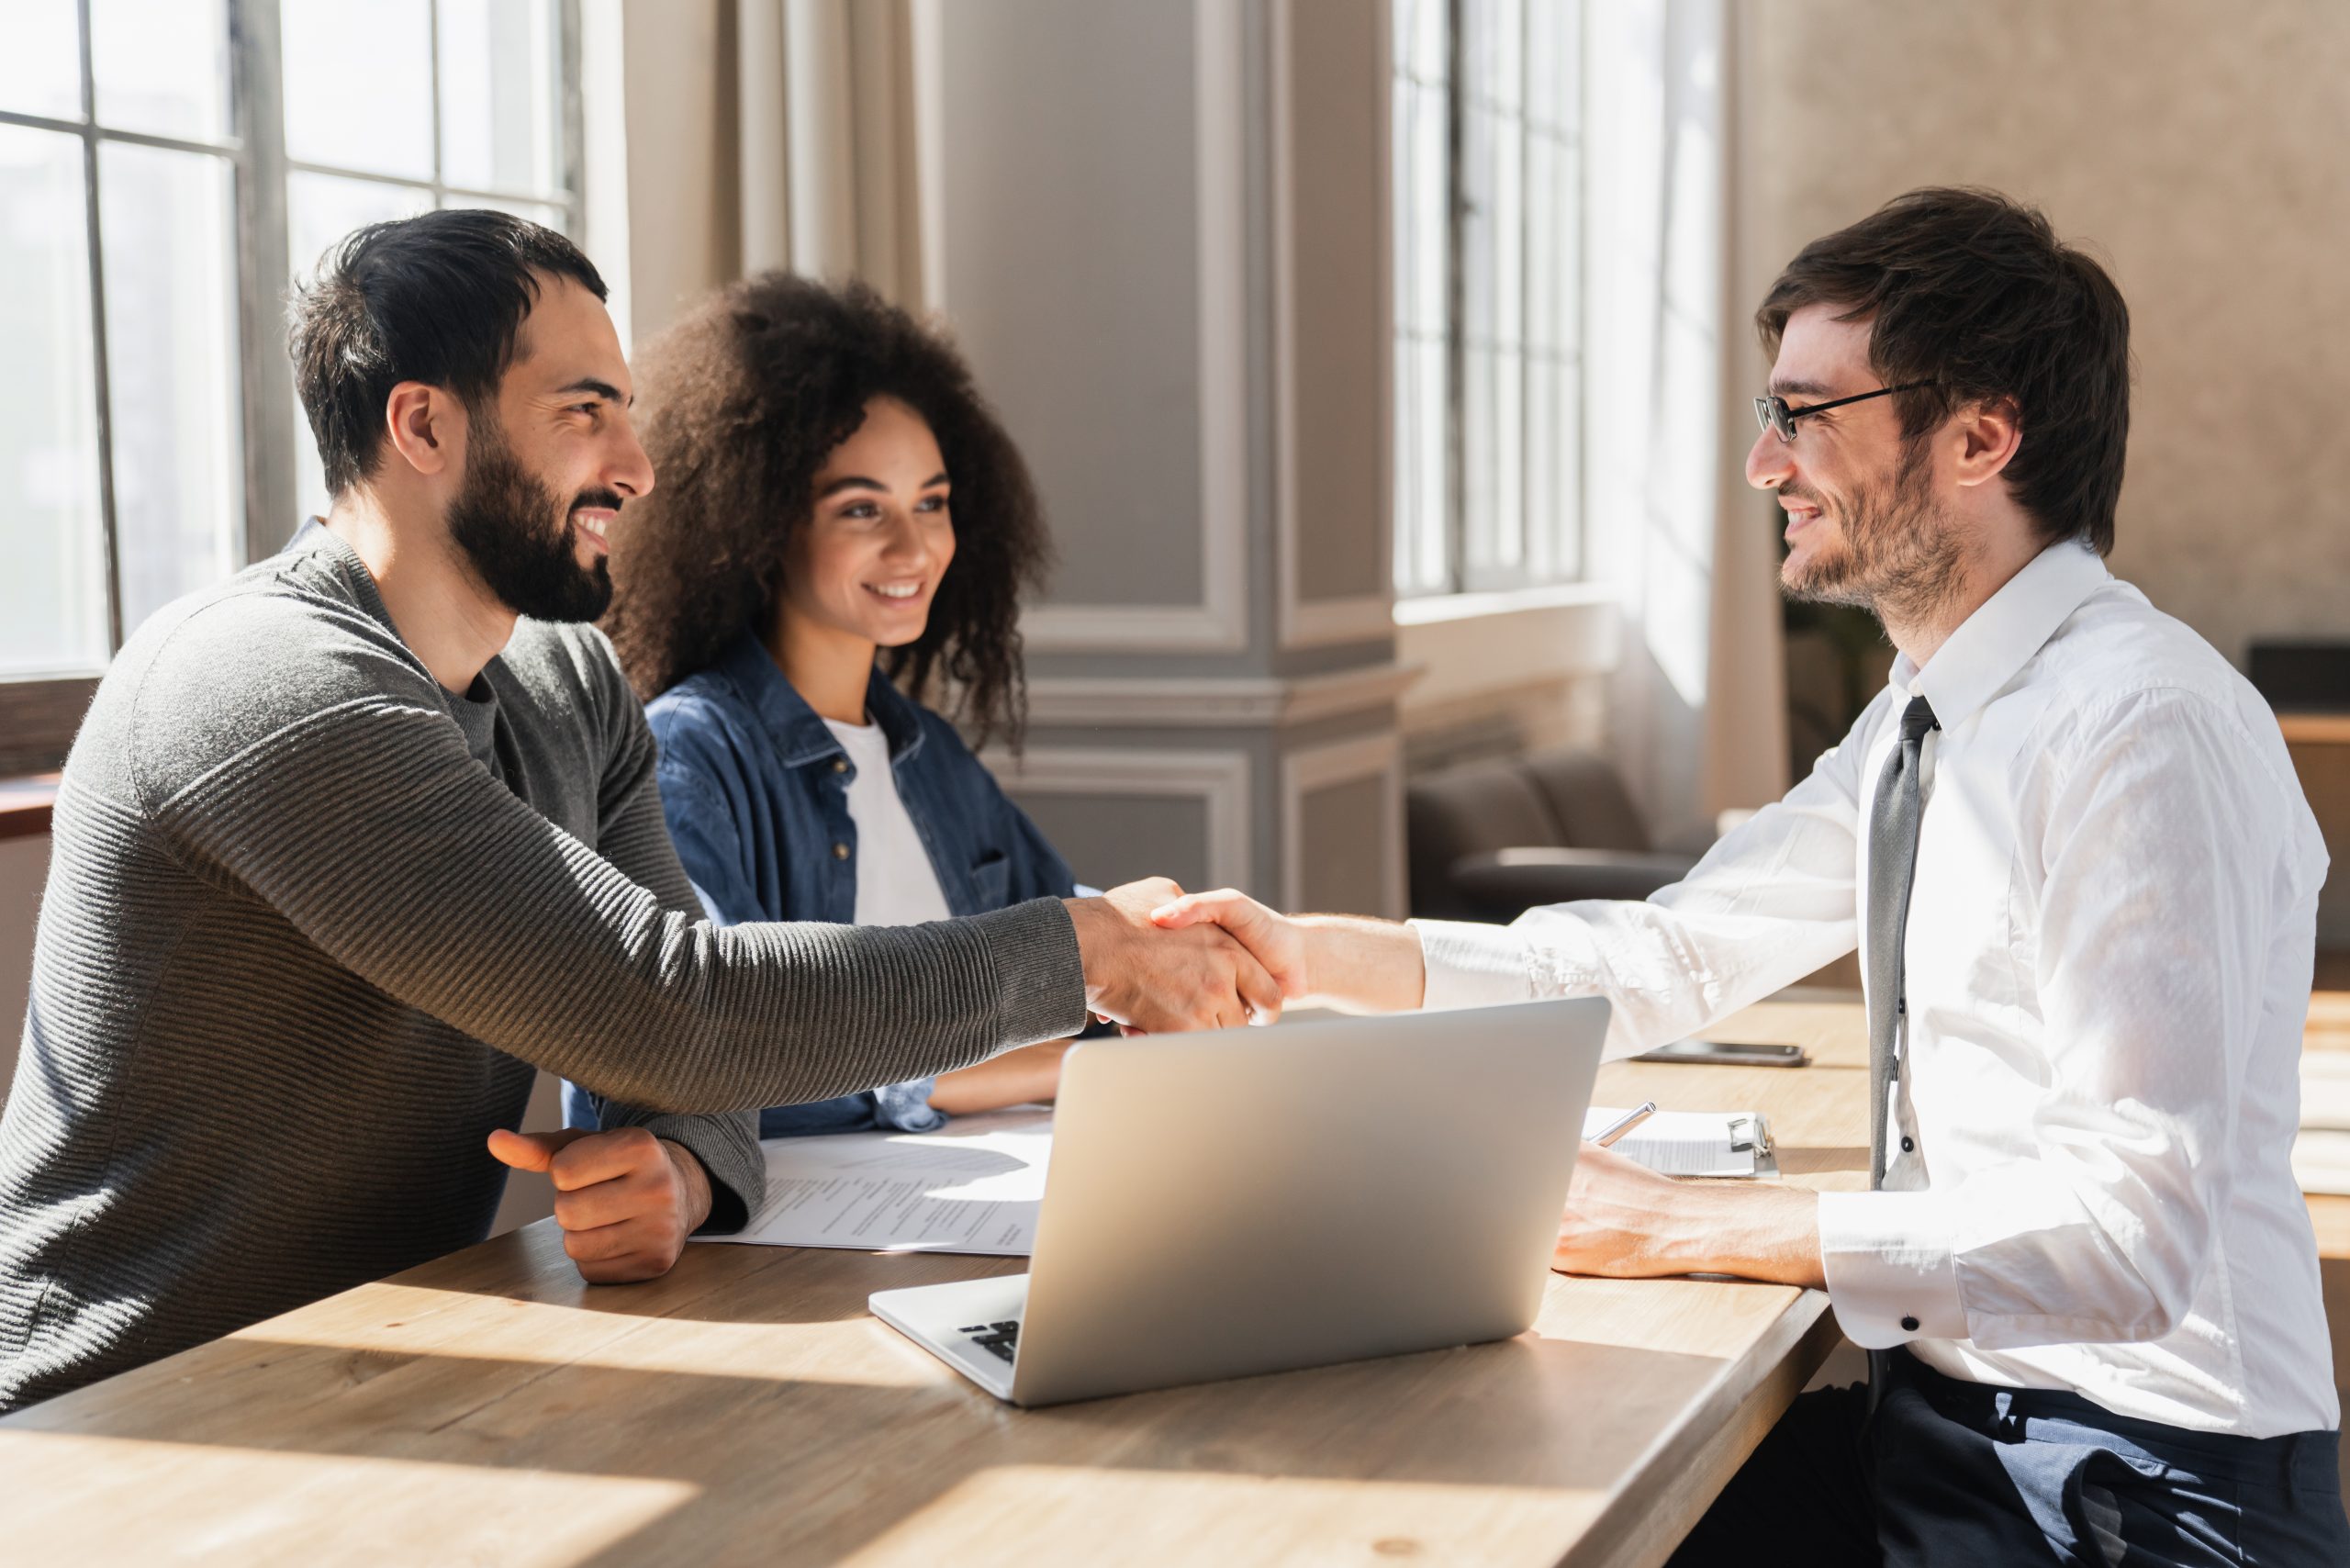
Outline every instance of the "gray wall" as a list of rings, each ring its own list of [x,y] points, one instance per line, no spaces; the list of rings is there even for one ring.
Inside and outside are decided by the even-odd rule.
[[[1382,8],[1344,0],[1004,0],[942,8],[940,305],[1035,469],[1061,559],[1051,586],[1024,619],[1033,676],[1029,755],[998,769],[1089,880],[1158,869],[1185,881],[1236,882],[1285,904],[1325,884],[1371,910],[1401,912],[1400,844],[1395,834],[1306,836],[1306,800],[1348,785],[1388,822],[1400,783],[1387,546],[1386,43]]]
[[[1192,130],[1194,28],[1188,6],[1154,0],[1112,0],[1074,7],[1057,0],[997,0],[997,4],[943,7],[944,162],[943,306],[1007,425],[1046,485],[1061,559],[1049,597],[1068,603],[1196,604],[1203,589],[1197,531],[1203,487],[1197,462],[1202,409],[1195,147]]]
[[[2235,660],[2258,635],[2350,636],[2349,447],[2340,412],[2350,401],[2350,354],[2341,352],[2339,323],[2350,319],[2350,207],[2341,151],[2350,140],[2350,7],[2325,0],[1988,0],[1966,7],[1883,5],[1876,0],[1747,0],[1747,247],[1741,297],[1754,299],[1799,245],[1917,185],[1986,184],[2042,205],[2061,236],[2091,243],[2129,300],[2138,375],[2114,567]]]

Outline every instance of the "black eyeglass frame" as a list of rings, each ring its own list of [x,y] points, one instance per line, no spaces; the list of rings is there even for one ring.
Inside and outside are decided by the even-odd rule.
[[[1783,442],[1792,443],[1796,436],[1796,420],[1807,416],[1859,402],[1935,385],[1929,381],[1877,389],[1796,409],[1789,406],[1783,398],[1774,393],[1753,398],[1759,427],[1777,434]]]

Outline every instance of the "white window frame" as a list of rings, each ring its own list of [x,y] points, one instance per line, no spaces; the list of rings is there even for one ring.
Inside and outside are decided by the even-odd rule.
[[[1471,562],[1466,389],[1470,339],[1466,295],[1467,251],[1472,211],[1464,194],[1469,98],[1466,84],[1469,43],[1464,19],[1469,0],[1435,0],[1446,12],[1447,66],[1441,85],[1447,108],[1444,190],[1438,197],[1445,230],[1444,421],[1445,567],[1441,583],[1429,584],[1404,569],[1412,532],[1404,510],[1417,501],[1410,487],[1399,482],[1394,490],[1396,556],[1393,574],[1400,624],[1453,617],[1446,610],[1416,616],[1404,607],[1435,599],[1458,599],[1468,614],[1472,601],[1491,605],[1507,599],[1532,608],[1560,599],[1560,591],[1583,580],[1586,561],[1582,487],[1582,418],[1573,420],[1573,460],[1562,500],[1571,521],[1554,547],[1572,566],[1549,576],[1481,570]],[[1527,342],[1520,307],[1521,336],[1513,346],[1528,362],[1541,357],[1561,360],[1574,382],[1580,408],[1582,359],[1581,297],[1568,305],[1577,320],[1575,347],[1562,353]],[[1520,560],[1531,559],[1531,511],[1521,482],[1518,518]],[[1524,6],[1572,6],[1576,30],[1583,28],[1583,0],[1523,0]],[[1587,143],[1583,126],[1576,124],[1565,151],[1578,165]],[[1400,310],[1388,325],[1400,361],[1406,337]],[[1399,50],[1387,89],[1392,93],[1411,77]],[[1392,207],[1398,224],[1408,220],[1400,187]],[[1400,186],[1410,160],[1399,148],[1394,176]],[[1390,418],[1400,416],[1404,389],[1400,375]],[[1517,235],[1522,247],[1530,230],[1522,216]],[[1572,217],[1580,248],[1583,225],[1579,211]],[[1522,262],[1518,272],[1523,289],[1528,270]],[[1521,469],[1528,444],[1521,437]],[[1521,187],[1518,211],[1527,210]],[[1577,84],[1578,116],[1583,95]]]
[[[297,522],[299,449],[295,398],[285,354],[285,302],[291,284],[286,187],[289,174],[316,174],[430,191],[435,207],[465,200],[554,207],[575,241],[585,232],[580,0],[556,0],[562,139],[559,192],[476,189],[444,184],[440,140],[440,6],[430,0],[434,149],[432,177],[420,179],[291,160],[285,143],[279,0],[228,0],[229,135],[214,141],[111,129],[97,120],[91,0],[77,0],[83,113],[73,120],[0,108],[0,123],[74,136],[82,142],[95,399],[99,511],[105,548],[109,657],[125,637],[112,442],[98,151],[110,142],[219,157],[232,165],[235,206],[238,406],[242,440],[241,566],[279,550]],[[99,671],[24,678],[0,678],[0,776],[52,768],[61,763],[98,679]]]

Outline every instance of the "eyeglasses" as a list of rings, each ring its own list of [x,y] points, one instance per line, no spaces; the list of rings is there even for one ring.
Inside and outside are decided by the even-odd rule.
[[[1754,398],[1753,404],[1760,427],[1774,432],[1785,442],[1792,442],[1796,437],[1796,420],[1803,417],[1862,401],[1930,386],[1932,382],[1919,382],[1884,388],[1795,409],[1775,394]]]

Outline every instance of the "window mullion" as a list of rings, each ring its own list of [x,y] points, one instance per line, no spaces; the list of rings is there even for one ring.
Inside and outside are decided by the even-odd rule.
[[[1445,335],[1446,566],[1448,592],[1460,593],[1467,587],[1467,463],[1465,440],[1466,313],[1465,278],[1467,200],[1464,170],[1466,84],[1469,53],[1465,44],[1466,0],[1447,0],[1448,90],[1446,94],[1445,289],[1446,331]]]
[[[285,185],[285,150],[278,0],[229,0],[233,115],[243,152],[237,164],[240,351],[245,482],[244,560],[249,563],[276,553],[295,527],[297,462],[293,440],[294,402],[283,337],[282,288],[289,265]]]
[[[1531,422],[1540,402],[1532,382],[1538,375],[1530,303],[1537,283],[1534,275],[1538,256],[1534,238],[1535,205],[1532,199],[1533,83],[1530,58],[1529,17],[1521,11],[1518,36],[1512,43],[1518,65],[1518,116],[1511,133],[1518,139],[1516,210],[1518,217],[1516,374],[1519,383],[1518,514],[1515,523],[1518,538],[1519,575],[1522,580],[1548,582],[1556,569],[1555,560],[1550,560],[1538,580],[1534,566],[1549,554],[1536,549],[1537,516],[1548,519],[1551,496],[1537,497],[1532,481],[1536,466],[1534,445],[1539,434]]]
[[[95,437],[110,654],[120,647],[124,635],[119,549],[112,445],[112,415],[105,281],[98,188],[98,139],[95,134],[95,94],[91,0],[77,0],[84,128],[82,133],[87,255],[96,410]]]
[[[426,0],[428,22],[428,78],[431,93],[431,182],[435,209],[445,206],[447,198],[444,165],[442,91],[441,0]]]
[[[569,237],[584,248],[588,238],[584,148],[585,131],[582,28],[579,0],[562,0],[558,11],[559,36],[557,56],[562,103],[561,128],[563,145],[559,178],[568,199],[565,208],[569,226]]]

